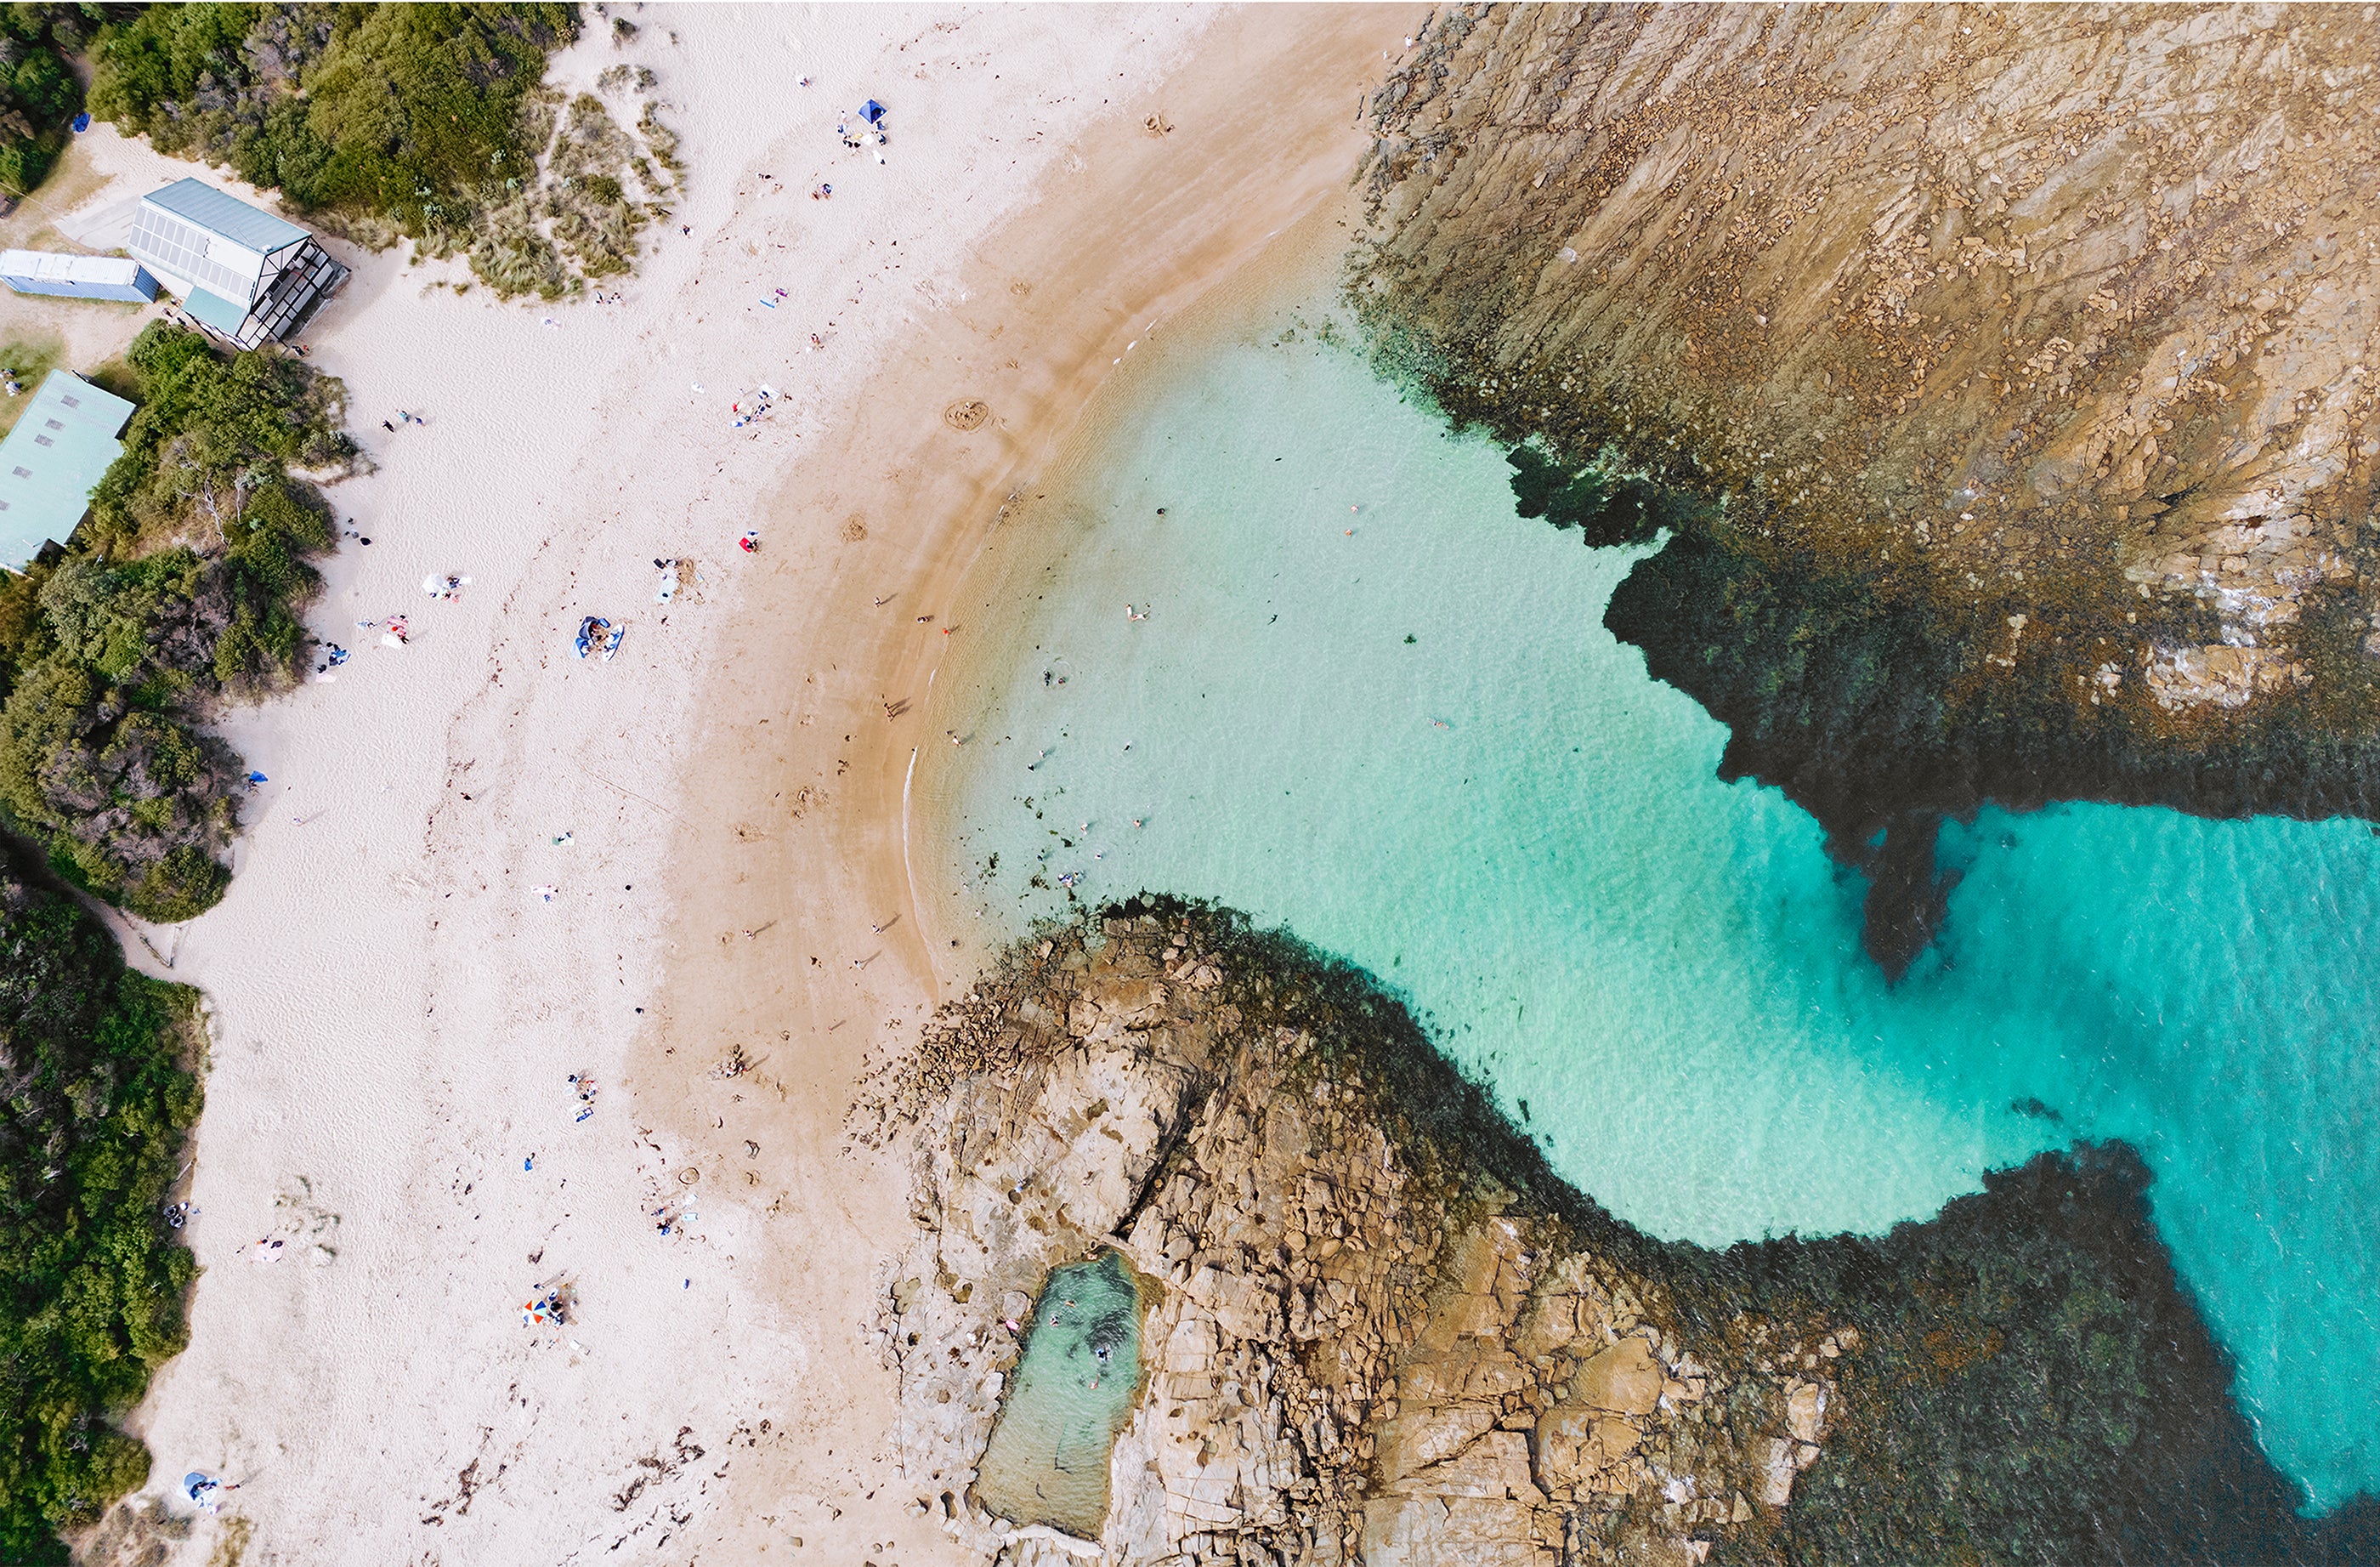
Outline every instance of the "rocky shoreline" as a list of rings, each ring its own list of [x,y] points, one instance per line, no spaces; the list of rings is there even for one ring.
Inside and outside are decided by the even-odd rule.
[[[2181,1291],[2146,1216],[2144,1172],[2126,1149],[2082,1148],[1990,1179],[1987,1191],[1880,1239],[1776,1240],[1718,1252],[1645,1237],[1572,1190],[1367,977],[1224,913],[1169,902],[1131,904],[1024,943],[876,1075],[854,1136],[905,1145],[915,1161],[917,1236],[889,1273],[879,1329],[902,1386],[904,1460],[924,1507],[987,1559],[1023,1566],[1094,1557],[1118,1563],[1781,1563],[1789,1561],[2340,1562],[2374,1524],[2369,1507],[2308,1526],[2228,1398],[2228,1367]],[[1053,1269],[1112,1251],[1153,1282],[1140,1339],[1145,1382],[1111,1458],[1109,1506],[1098,1539],[983,1510],[970,1490],[1019,1351],[1014,1331]]]
[[[2371,519],[2374,332],[2370,195],[2380,151],[2357,107],[2380,69],[2358,20],[2338,13],[2128,7],[1897,10],[1461,7],[1442,11],[1374,102],[1370,242],[1349,289],[1386,362],[1451,416],[1517,446],[1523,502],[1607,543],[1675,530],[1614,598],[1607,624],[1731,727],[1726,770],[1777,784],[1822,820],[1838,855],[1874,872],[1870,946],[1893,971],[1924,947],[1946,892],[1930,871],[1933,824],[1988,799],[2020,808],[2063,797],[2165,804],[2205,814],[2380,815],[2380,562]]]

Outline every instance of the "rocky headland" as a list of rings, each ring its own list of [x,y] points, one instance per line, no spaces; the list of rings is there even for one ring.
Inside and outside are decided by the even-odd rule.
[[[2345,1562],[2374,1542],[2369,1507],[2308,1525],[2228,1400],[2229,1368],[2181,1291],[2147,1217],[2144,1170],[2121,1148],[2082,1148],[1989,1179],[1985,1192],[1884,1237],[1767,1241],[1717,1252],[1645,1237],[1574,1191],[1367,977],[1221,912],[1169,904],[1126,905],[1025,942],[877,1074],[854,1136],[905,1146],[915,1162],[917,1235],[887,1274],[879,1328],[901,1379],[904,1460],[923,1507],[990,1560],[1005,1562],[1479,1564],[1886,1562]],[[1098,1519],[993,1515],[972,1489],[1041,1289],[1055,1269],[1112,1254],[1141,1278],[1140,1386],[1109,1459],[1106,1510]]]
[[[2379,139],[2366,107],[2380,65],[2361,13],[2318,7],[1463,7],[1441,11],[1373,103],[1378,139],[1366,175],[1373,227],[1350,289],[1386,360],[1461,421],[1512,442],[1524,508],[1610,543],[1672,532],[1613,597],[1606,624],[1731,728],[1725,771],[1776,783],[1825,823],[1839,856],[1870,870],[1869,949],[1893,972],[1924,949],[1944,904],[1931,850],[1941,816],[2072,797],[2166,804],[2206,814],[2380,815],[2380,591],[2371,514]]]

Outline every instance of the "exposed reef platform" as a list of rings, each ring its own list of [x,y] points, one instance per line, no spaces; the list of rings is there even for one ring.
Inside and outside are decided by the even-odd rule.
[[[2145,1208],[2146,1172],[2123,1146],[2082,1146],[1987,1179],[1985,1191],[1882,1237],[1783,1238],[1716,1251],[1645,1236],[1552,1175],[1536,1149],[1366,976],[1220,911],[1143,902],[1033,938],[936,1018],[919,1048],[882,1065],[855,1135],[912,1149],[917,1234],[886,1281],[880,1340],[902,1377],[904,1463],[954,1534],[1009,1563],[1055,1563],[1095,1549],[1112,1561],[1457,1563],[1910,1561],[2348,1562],[2374,1538],[2367,1502],[2309,1524],[2229,1400],[2229,1367],[2178,1282]],[[1020,1352],[1016,1329],[1055,1269],[1113,1251],[1146,1279],[1139,1394],[1109,1454],[1108,1503],[1099,1526],[987,1510],[971,1488]]]

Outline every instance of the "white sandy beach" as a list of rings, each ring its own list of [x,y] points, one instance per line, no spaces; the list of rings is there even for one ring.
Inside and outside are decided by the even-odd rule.
[[[352,426],[379,468],[329,492],[365,536],[328,562],[313,629],[357,650],[336,677],[231,719],[229,735],[270,783],[253,797],[226,902],[133,956],[209,993],[217,1031],[194,1175],[192,1341],[137,1413],[160,1494],[193,1467],[241,1483],[176,1560],[246,1537],[244,1562],[936,1561],[954,1552],[897,1461],[892,1382],[871,1336],[886,1264],[909,1221],[899,1161],[851,1150],[842,1123],[868,1053],[895,1047],[981,954],[925,951],[901,849],[901,788],[935,663],[953,644],[947,596],[1010,492],[1045,464],[1133,344],[1346,187],[1361,145],[1357,100],[1421,10],[649,8],[629,49],[586,43],[559,60],[554,79],[580,88],[615,58],[650,65],[689,174],[676,214],[615,305],[512,303],[436,286],[464,272],[336,247],[356,275],[305,335],[316,366],[346,381]],[[190,169],[100,128],[58,179],[66,232]],[[837,146],[835,113],[873,94],[892,110],[886,164]],[[75,319],[69,364],[86,369],[146,319],[103,307]],[[616,662],[577,661],[569,633],[590,612],[627,625]],[[525,1328],[520,1303],[553,1284],[576,1297],[566,1328]],[[0,298],[0,331],[56,323],[78,306]],[[654,602],[655,556],[692,556],[697,580],[670,605]],[[730,406],[765,382],[786,395],[778,413],[738,431]],[[387,649],[356,622],[410,613],[411,645]],[[424,597],[429,573],[471,578],[459,602]],[[571,1073],[600,1085],[583,1123]],[[427,425],[382,431],[399,407]]]

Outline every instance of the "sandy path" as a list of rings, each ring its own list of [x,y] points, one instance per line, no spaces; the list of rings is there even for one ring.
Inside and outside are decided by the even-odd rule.
[[[310,334],[317,365],[346,379],[379,471],[333,492],[372,543],[333,561],[315,628],[358,650],[338,678],[236,719],[232,737],[273,783],[255,798],[231,896],[201,921],[149,938],[214,1001],[219,1033],[197,1153],[193,1341],[137,1414],[165,1484],[193,1466],[237,1478],[249,1563],[770,1560],[926,1561],[950,1551],[891,1454],[892,1386],[868,1334],[881,1258],[906,1217],[893,1168],[843,1150],[842,1119],[866,1049],[893,1041],[935,997],[899,855],[900,784],[919,720],[887,721],[884,701],[919,700],[944,643],[941,602],[1008,492],[1044,462],[1144,323],[1181,308],[1299,213],[1345,188],[1359,92],[1419,11],[650,9],[632,47],[582,46],[557,68],[581,84],[615,57],[652,64],[693,176],[669,232],[616,306],[511,307],[438,287],[459,272],[346,252],[358,275]],[[186,171],[134,144],[93,145],[92,210]],[[894,111],[885,167],[834,144],[833,111],[872,92]],[[567,634],[591,610],[628,622],[616,662],[575,661]],[[567,1330],[525,1329],[518,1303],[554,1282],[577,1295]],[[653,556],[695,556],[697,584],[669,607],[653,602]],[[788,395],[770,420],[732,431],[728,401],[766,380]],[[355,621],[409,612],[412,645],[384,650]],[[460,603],[431,604],[419,578],[453,570],[474,579]],[[579,1124],[571,1073],[598,1078],[594,1115]],[[962,431],[942,413],[971,397],[991,417]],[[430,421],[399,436],[377,429],[399,407]],[[212,1524],[182,1553],[203,1561],[226,1525]],[[289,1243],[271,1264],[247,1255],[268,1233]],[[732,548],[745,526],[764,529],[760,554]],[[737,1044],[753,1069],[712,1075]]]

